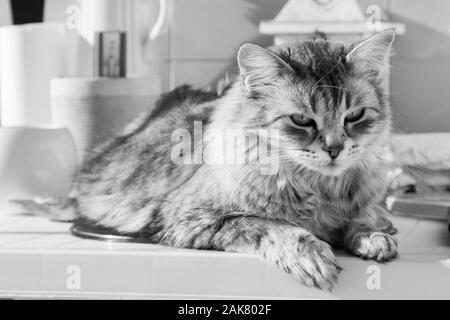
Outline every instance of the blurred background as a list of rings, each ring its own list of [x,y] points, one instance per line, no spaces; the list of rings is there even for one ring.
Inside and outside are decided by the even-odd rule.
[[[444,0],[356,0],[364,13],[371,4],[381,7],[383,17],[405,25],[405,34],[398,37],[395,46],[396,54],[392,61],[393,66],[391,88],[394,113],[397,129],[406,132],[433,132],[450,130],[450,83],[448,79],[450,72],[450,1]],[[274,18],[286,3],[286,0],[171,0],[173,7],[164,33],[153,46],[149,55],[154,55],[153,59],[158,60],[162,87],[164,91],[185,83],[200,87],[211,84],[224,74],[233,65],[237,48],[245,41],[251,41],[265,46],[273,44],[273,35],[262,35],[259,31],[260,21]],[[68,8],[79,1],[73,0],[46,0],[44,16],[44,20],[66,23],[69,15]],[[9,0],[0,0],[0,26],[12,23],[8,8]],[[158,0],[148,0],[154,7],[149,16],[157,14]]]

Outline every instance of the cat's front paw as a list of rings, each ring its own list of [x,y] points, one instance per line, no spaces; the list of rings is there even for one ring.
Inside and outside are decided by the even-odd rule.
[[[398,251],[397,240],[389,234],[378,232],[374,232],[363,234],[358,236],[353,252],[357,255],[364,259],[373,259],[380,262],[388,261],[394,259],[398,257]]]
[[[331,247],[327,243],[316,238],[311,241],[303,242],[299,242],[296,252],[285,259],[281,264],[284,269],[290,273],[302,283],[311,287],[313,286],[322,289],[332,290],[337,282],[338,276],[342,268],[337,264],[336,259]]]

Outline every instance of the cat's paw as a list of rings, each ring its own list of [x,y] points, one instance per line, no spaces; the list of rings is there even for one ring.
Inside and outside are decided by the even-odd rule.
[[[339,273],[342,269],[337,263],[335,256],[330,245],[325,242],[315,238],[314,240],[303,243],[301,241],[298,245],[297,252],[293,255],[287,258],[282,265],[286,271],[290,273],[302,283],[308,286],[322,289],[331,290],[336,285]]]
[[[353,249],[354,253],[364,259],[373,259],[380,262],[388,261],[394,259],[398,257],[398,249],[397,240],[389,234],[378,232],[373,232],[358,236],[357,243],[354,250]]]

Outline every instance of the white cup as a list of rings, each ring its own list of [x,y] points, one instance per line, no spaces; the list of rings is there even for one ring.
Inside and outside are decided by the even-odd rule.
[[[68,127],[76,143],[80,161],[82,161],[87,150],[120,132],[125,126],[137,116],[153,107],[155,101],[161,92],[159,79],[155,78],[56,78],[51,81],[52,112],[53,122],[57,126]]]
[[[0,214],[14,209],[9,202],[10,199],[24,199],[36,197],[64,197],[69,194],[72,183],[72,177],[77,167],[77,151],[72,137],[67,128],[37,127],[0,127]]]

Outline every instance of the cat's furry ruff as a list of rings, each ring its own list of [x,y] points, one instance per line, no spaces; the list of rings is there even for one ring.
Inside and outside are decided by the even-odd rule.
[[[152,112],[137,120],[120,135],[96,148],[87,159],[76,177],[71,201],[73,212],[94,224],[123,233],[147,238],[152,241],[177,247],[245,252],[259,255],[293,275],[304,284],[321,288],[332,288],[340,271],[330,245],[343,247],[361,257],[387,261],[397,256],[397,242],[391,235],[395,230],[386,218],[381,204],[386,190],[388,164],[382,156],[391,126],[390,107],[383,77],[384,63],[394,37],[392,31],[385,31],[355,45],[332,44],[319,40],[266,49],[247,44],[241,47],[238,56],[240,76],[223,95],[182,87],[164,96]],[[277,161],[278,171],[270,175],[261,174],[261,164],[175,164],[171,159],[172,146],[171,137],[174,129],[185,129],[193,135],[194,121],[203,122],[204,155],[217,155],[218,141],[211,133],[212,129],[238,128],[257,135],[253,129],[274,127],[281,133],[277,156],[269,156],[268,161]],[[361,122],[348,124],[337,121],[354,104],[370,109]],[[315,119],[314,127],[297,127],[289,122],[289,116],[299,109]],[[325,151],[331,144],[341,146],[341,161],[332,162]],[[45,211],[54,216],[48,205],[20,202],[33,211]],[[244,151],[247,155],[254,146],[248,145]],[[310,110],[305,107],[312,101]]]

